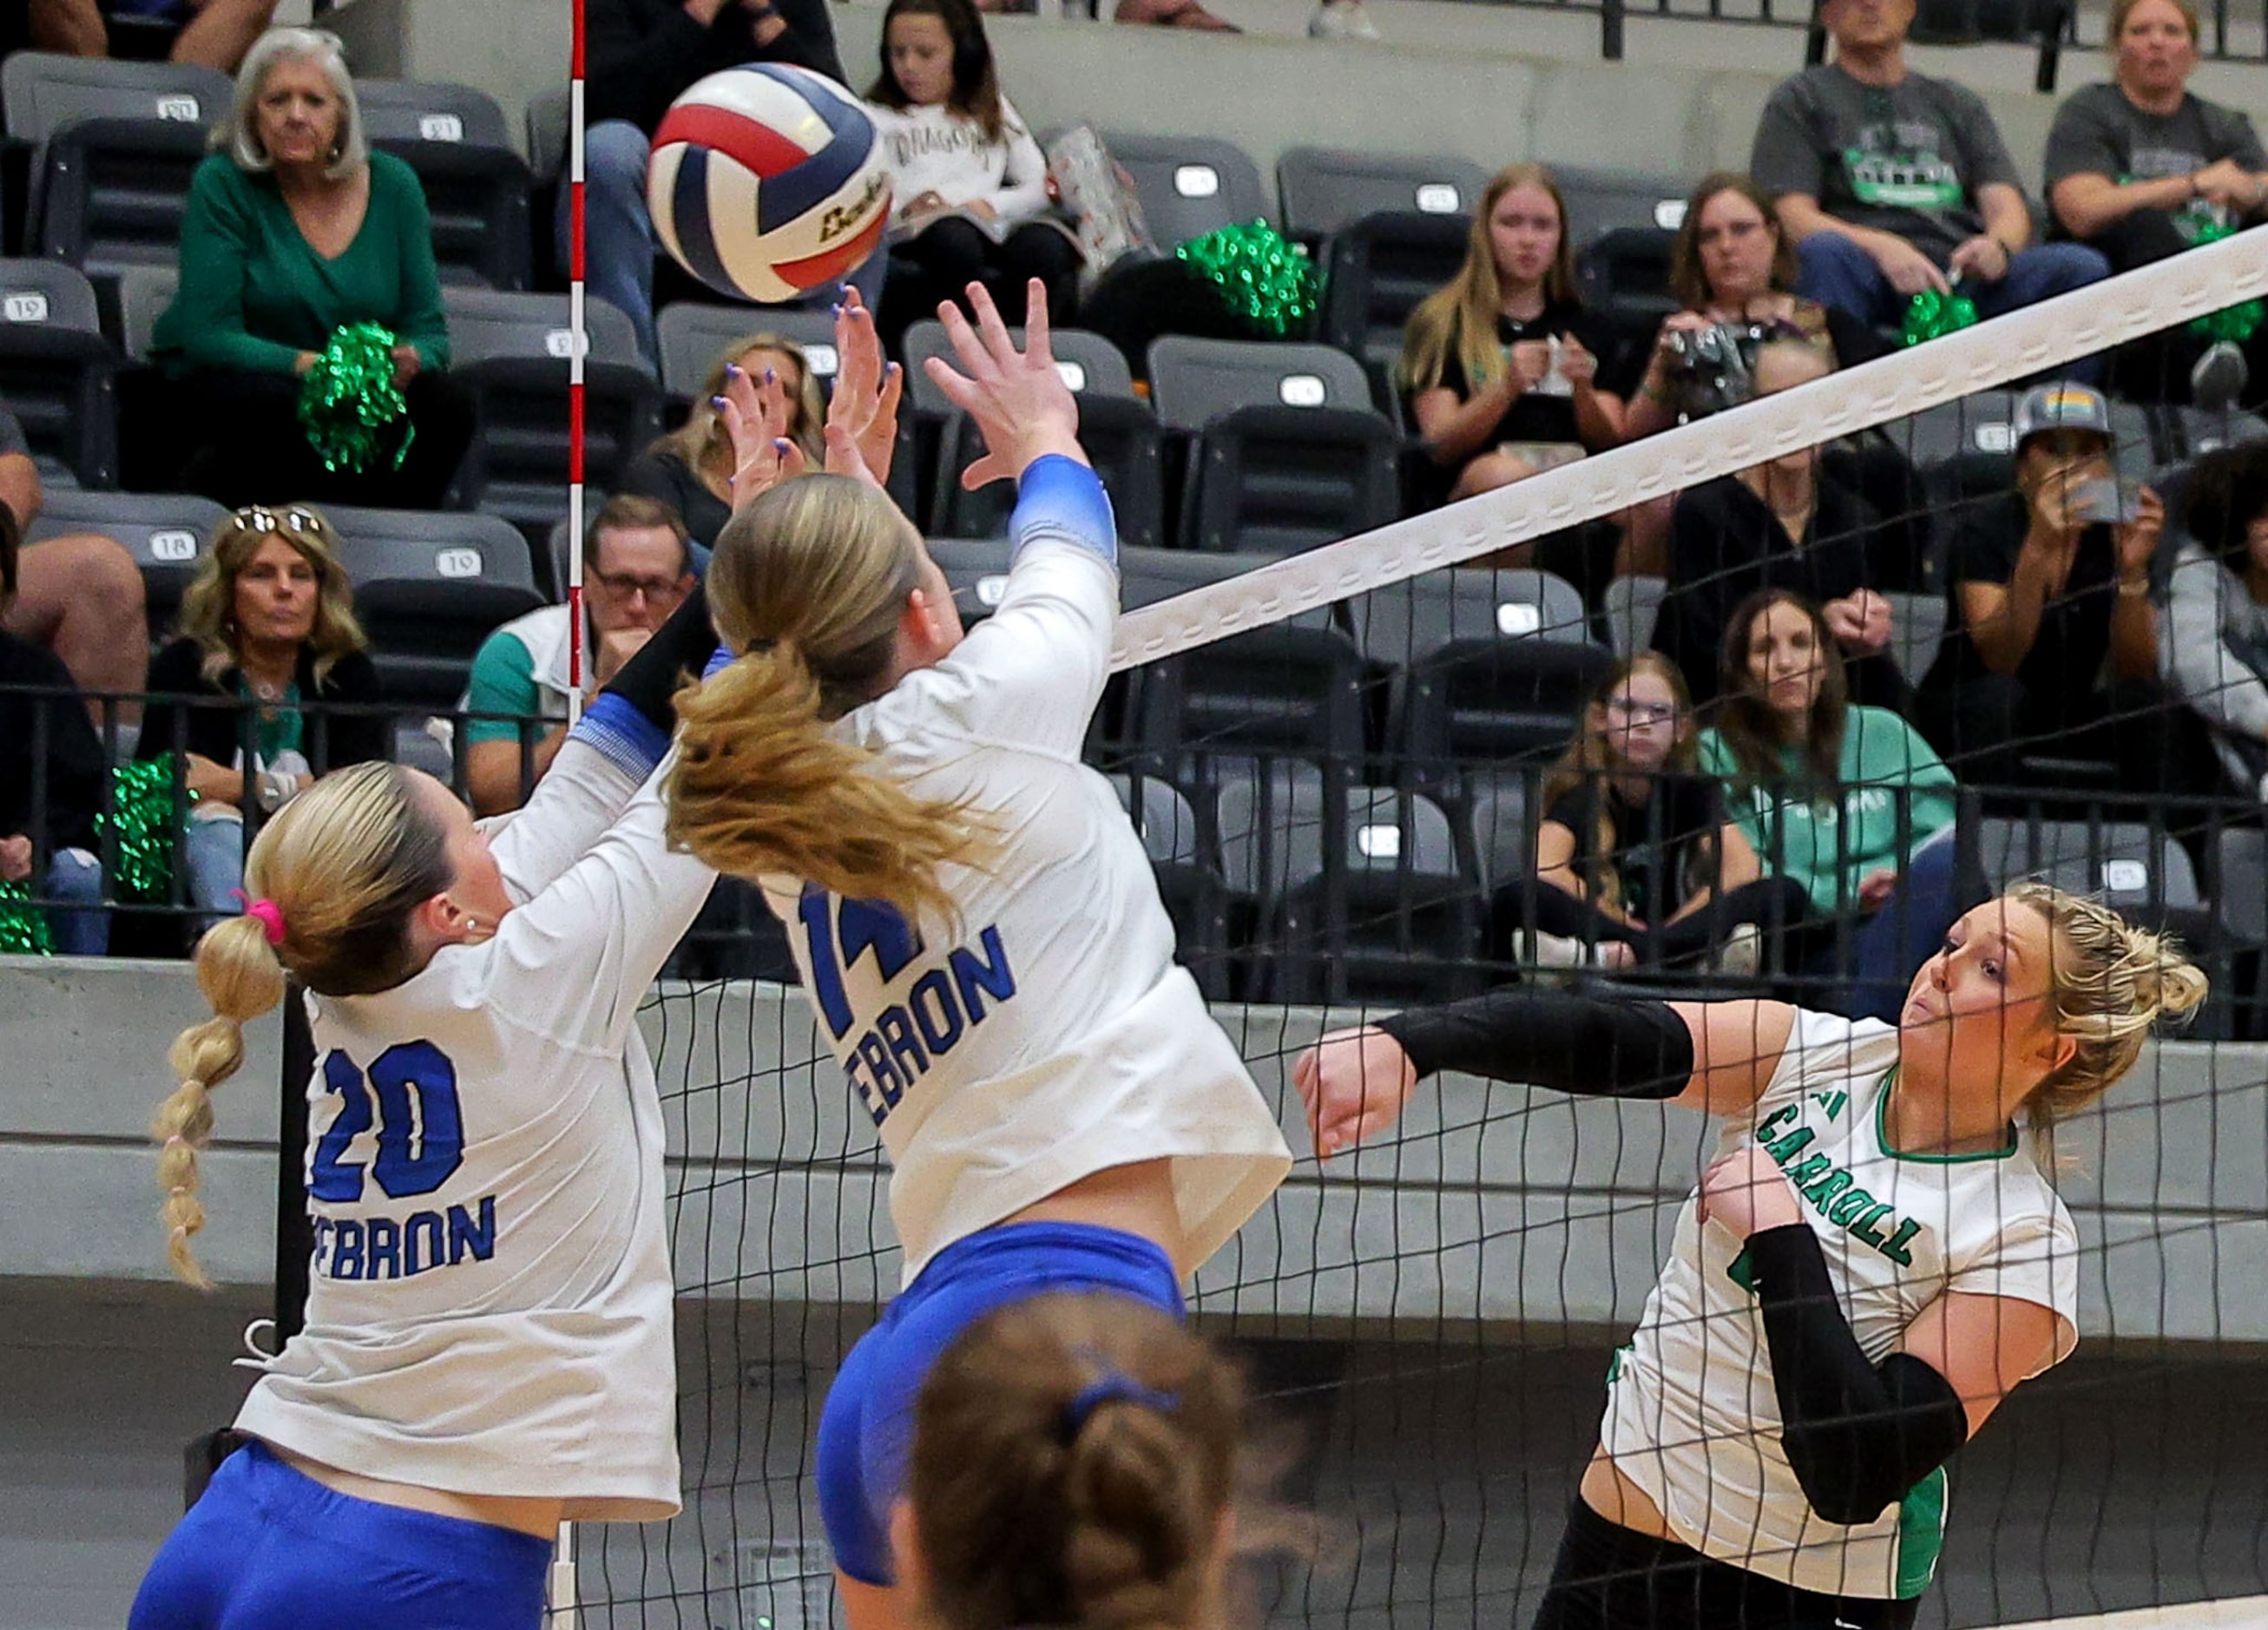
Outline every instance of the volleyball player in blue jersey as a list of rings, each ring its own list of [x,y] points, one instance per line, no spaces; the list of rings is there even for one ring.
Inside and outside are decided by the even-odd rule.
[[[707,580],[717,626],[737,659],[681,703],[679,757],[668,782],[672,833],[718,869],[756,879],[789,932],[810,1004],[892,1158],[891,1215],[905,1255],[905,1288],[847,1359],[828,1399],[819,1433],[819,1497],[855,1630],[904,1622],[888,1531],[922,1376],[962,1328],[1004,1303],[1054,1289],[1114,1293],[1181,1314],[1183,1282],[1270,1194],[1290,1163],[1278,1123],[1184,969],[1143,846],[1110,785],[1079,756],[1107,674],[1118,601],[1110,505],[1077,440],[1077,404],[1053,365],[1042,291],[1033,284],[1027,346],[1020,353],[981,287],[968,291],[978,326],[940,306],[961,368],[932,359],[932,376],[982,431],[987,450],[964,481],[1016,480],[1012,559],[998,610],[965,638],[948,586],[913,527],[873,483],[826,474],[784,483],[748,506],[720,535]]]

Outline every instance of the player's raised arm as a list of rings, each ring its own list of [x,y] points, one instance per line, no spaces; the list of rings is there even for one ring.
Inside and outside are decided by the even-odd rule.
[[[1713,1113],[1732,1113],[1753,1104],[1772,1076],[1793,1023],[1793,1009],[1774,1002],[1666,1003],[1648,999],[1614,999],[1510,985],[1444,1007],[1408,1010],[1374,1023],[1328,1035],[1300,1058],[1293,1070],[1316,1152],[1326,1158],[1385,1128],[1395,1118],[1420,1076],[1452,1070],[1581,1095],[1670,1101]]]

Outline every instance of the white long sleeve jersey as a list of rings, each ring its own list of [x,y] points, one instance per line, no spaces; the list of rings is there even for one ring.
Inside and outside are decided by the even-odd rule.
[[[2070,1215],[2036,1162],[2035,1139],[2020,1130],[1999,1154],[1942,1157],[1892,1152],[1883,1123],[1898,1057],[1898,1031],[1882,1022],[1799,1010],[1786,1051],[1757,1104],[1723,1124],[1717,1155],[1758,1142],[1796,1189],[1858,1343],[1871,1363],[1885,1360],[1921,1311],[1947,1292],[2036,1302],[2056,1314],[2055,1362],[2077,1344],[2078,1240]],[[1840,1526],[1813,1512],[1784,1450],[1778,1398],[1758,1302],[1748,1285],[1743,1243],[1700,1220],[1697,1191],[1680,1212],[1668,1258],[1634,1335],[1612,1371],[1601,1439],[1614,1464],[1652,1498],[1680,1539],[1705,1554],[1818,1593],[1865,1597],[1912,1597],[1928,1585],[1940,1548],[1948,1481],[1940,1467],[1871,1523]]]
[[[1089,473],[1027,482],[1013,524],[1018,545],[1000,607],[951,654],[844,719],[836,729],[877,755],[875,769],[923,798],[962,801],[998,835],[989,869],[948,868],[940,878],[957,911],[958,933],[939,923],[910,924],[890,906],[842,898],[790,877],[762,879],[770,905],[786,926],[807,994],[853,1088],[874,1117],[895,1168],[889,1198],[909,1283],[937,1250],[1101,1169],[1143,1160],[1170,1159],[1182,1227],[1197,1261],[1226,1243],[1282,1181],[1291,1157],[1278,1125],[1188,972],[1174,963],[1174,936],[1140,839],[1107,780],[1079,761],[1080,747],[1107,675],[1118,592],[1107,500]]]
[[[565,745],[526,808],[493,831],[493,848],[517,905],[486,942],[445,948],[411,980],[375,996],[308,999],[316,1049],[306,1176],[315,1237],[306,1326],[269,1365],[238,1416],[239,1428],[316,1461],[388,1481],[471,1494],[565,1498],[570,1519],[653,1520],[680,1508],[669,1263],[663,1213],[663,1127],[653,1070],[633,1018],[649,985],[707,896],[714,874],[667,847],[659,790],[578,739]]]

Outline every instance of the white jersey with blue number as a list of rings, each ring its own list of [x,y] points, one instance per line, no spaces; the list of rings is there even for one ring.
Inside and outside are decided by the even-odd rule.
[[[1188,972],[1174,962],[1174,935],[1142,843],[1110,785],[1079,756],[1107,675],[1118,599],[1108,503],[1092,476],[1060,459],[1027,476],[1014,523],[1017,548],[1001,604],[952,654],[844,719],[836,728],[878,756],[875,769],[923,798],[963,801],[999,836],[996,859],[986,871],[951,867],[940,876],[959,922],[910,925],[890,906],[843,899],[786,876],[762,880],[770,905],[788,928],[806,995],[852,1086],[875,1118],[894,1166],[889,1200],[909,1283],[935,1252],[1102,1169],[1169,1158],[1182,1225],[1197,1261],[1212,1254],[1266,1200],[1290,1166],[1279,1125]]]
[[[1799,1010],[1785,1051],[1756,1105],[1724,1124],[1716,1155],[1759,1143],[1797,1191],[1860,1348],[1876,1364],[1900,1348],[1904,1330],[1946,1292],[2035,1302],[2056,1314],[2055,1363],[2076,1346],[2078,1241],[2069,1213],[2036,1162],[2034,1138],[2019,1130],[1999,1154],[1936,1157],[1893,1153],[1884,1129],[1899,1034],[1885,1023]],[[1742,1243],[1722,1227],[1705,1224],[1691,1197],[1680,1213],[1668,1260],[1631,1344],[1617,1355],[1602,1427],[1602,1445],[1618,1469],[1653,1499],[1680,1540],[1705,1554],[1818,1593],[1870,1597],[1912,1597],[1928,1584],[1939,1551],[1947,1498],[1941,1467],[1870,1523],[1845,1526],[1812,1511],[1783,1449],[1779,1407],[1758,1302],[1748,1287]]]
[[[305,1327],[268,1366],[237,1419],[240,1429],[319,1462],[380,1479],[470,1494],[564,1498],[570,1519],[653,1520],[679,1509],[671,1279],[663,1212],[663,1125],[653,1072],[633,1017],[659,968],[706,898],[714,874],[667,847],[659,789],[579,740],[570,741],[523,810],[492,830],[493,849],[518,906],[486,942],[444,948],[416,977],[375,996],[308,999],[318,1063],[310,1089],[309,1208],[316,1231]]]

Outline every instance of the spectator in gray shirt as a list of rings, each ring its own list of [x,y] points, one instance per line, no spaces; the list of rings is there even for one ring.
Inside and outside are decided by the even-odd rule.
[[[2166,681],[2207,725],[2223,768],[2238,786],[2268,801],[2268,444],[2252,443],[2209,456],[2194,468],[2189,480],[2190,497],[2169,583],[2166,614],[2160,621],[2161,667]]]
[[[1798,292],[1874,324],[1895,325],[1914,294],[1958,286],[1988,318],[2102,279],[2110,269],[2099,252],[2078,244],[2030,245],[2031,225],[2015,166],[1982,99],[1961,85],[1908,71],[1903,55],[1916,0],[1827,0],[1819,15],[1836,44],[1835,61],[1808,69],[1778,86],[1766,105],[1755,140],[1750,171],[1761,188],[1778,195],[1778,215],[1799,254]]]
[[[2051,208],[2065,232],[2101,250],[2118,272],[2161,260],[2224,230],[2252,225],[2268,212],[2268,159],[2250,119],[2241,111],[2196,97],[2186,87],[2198,60],[2199,17],[2191,0],[2117,0],[2111,10],[2109,36],[2114,79],[2074,92],[2058,109],[2046,144],[2045,178]],[[2187,372],[2198,405],[2219,409],[2234,401],[2268,358],[2177,329],[2142,358],[2150,377],[2135,379],[2142,395],[2160,395],[2161,384]]]

